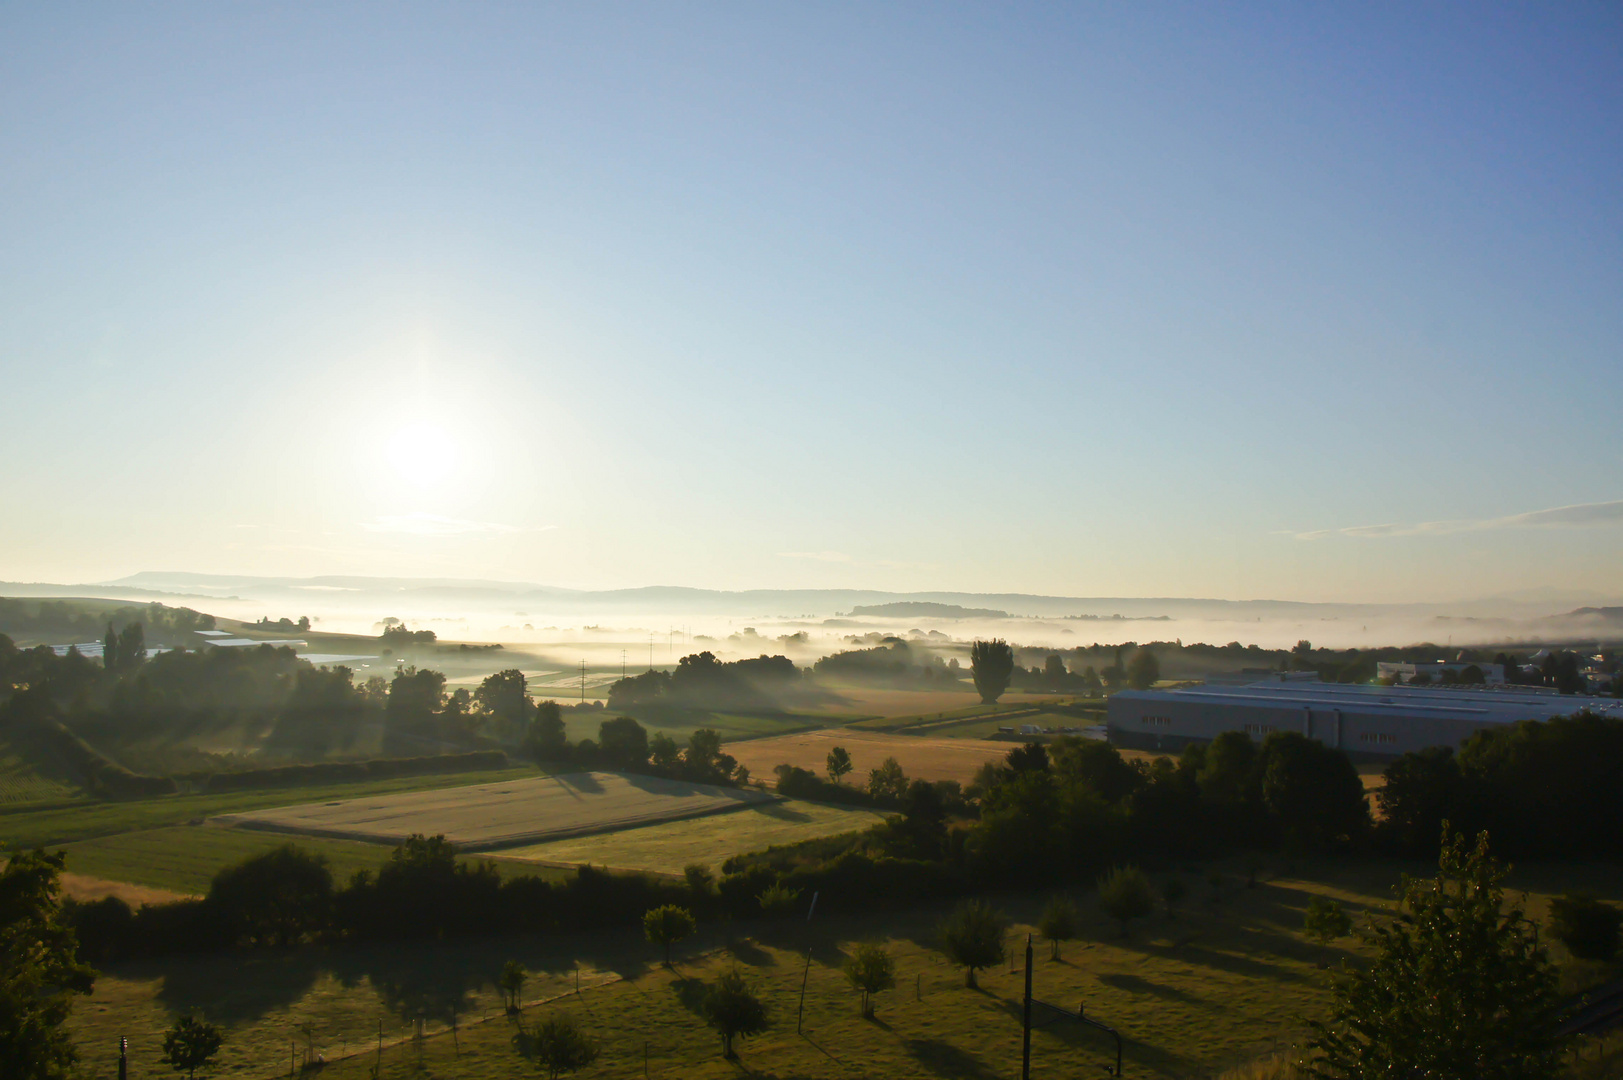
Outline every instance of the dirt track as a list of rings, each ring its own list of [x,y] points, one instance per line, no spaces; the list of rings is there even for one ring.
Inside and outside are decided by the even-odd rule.
[[[485,850],[722,812],[773,800],[777,797],[755,790],[715,787],[644,776],[591,772],[373,797],[338,802],[305,804],[222,816],[214,820],[239,827],[396,844],[412,833],[444,836],[465,850]]]

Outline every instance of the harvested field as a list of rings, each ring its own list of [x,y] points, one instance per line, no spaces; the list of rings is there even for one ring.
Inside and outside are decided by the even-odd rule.
[[[588,772],[331,802],[312,803],[221,816],[216,822],[247,828],[343,839],[398,843],[411,834],[442,835],[465,850],[484,850],[717,813],[777,799],[757,790],[725,788],[637,775]]]
[[[931,780],[953,780],[966,784],[983,762],[1001,758],[1012,748],[1010,743],[968,739],[932,738],[871,732],[847,728],[830,728],[808,732],[729,744],[728,751],[758,777],[771,778],[774,766],[786,763],[824,774],[828,751],[838,744],[850,753],[855,768],[846,782],[864,782],[868,772],[893,755],[909,777]]]
[[[855,766],[845,782],[862,785],[869,771],[893,755],[908,777],[929,780],[953,780],[966,784],[982,763],[1003,758],[1019,741],[919,736],[878,732],[848,727],[832,728],[731,744],[727,750],[755,775],[771,782],[773,767],[786,763],[824,775],[828,750],[837,745],[846,748]],[[1167,755],[1118,747],[1118,751],[1125,760],[1148,760]]]
[[[831,691],[839,700],[817,710],[833,718],[844,717],[897,717],[949,712],[971,708],[979,704],[979,695],[966,683],[963,690],[904,690],[843,685],[833,687]],[[1054,701],[1053,695],[1029,694],[1009,692],[999,698],[1002,705],[1044,703]]]
[[[716,870],[730,857],[779,845],[863,830],[884,820],[885,815],[871,811],[789,800],[749,807],[730,814],[653,825],[544,843],[501,852],[500,862],[523,860],[554,864],[590,864],[614,869],[679,875],[688,864],[703,863]]]

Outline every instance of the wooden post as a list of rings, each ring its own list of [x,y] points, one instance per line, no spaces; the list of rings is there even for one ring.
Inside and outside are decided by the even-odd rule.
[[[1033,950],[1029,933],[1025,951],[1025,988],[1023,1004],[1022,1080],[1030,1080],[1031,1034],[1033,959]]]
[[[799,998],[799,1006],[797,1012],[797,1034],[801,1034],[803,1018],[804,999],[809,978],[809,969],[811,958],[811,950],[808,946],[802,986]]]

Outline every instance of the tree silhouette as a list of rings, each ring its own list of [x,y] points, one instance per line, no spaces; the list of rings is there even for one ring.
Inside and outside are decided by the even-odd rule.
[[[36,851],[15,853],[0,872],[0,1071],[10,1080],[53,1080],[66,1074],[78,1055],[64,1026],[72,1010],[72,995],[91,992],[95,973],[76,959],[76,939],[61,910],[59,879],[66,855]]]
[[[1129,921],[1148,915],[1154,910],[1155,892],[1149,880],[1136,865],[1113,868],[1099,880],[1098,889],[1100,904],[1107,914],[1119,922],[1122,936],[1126,937]]]
[[[833,782],[840,783],[843,776],[852,771],[853,765],[849,753],[844,747],[836,746],[829,751],[826,760],[827,772]]]
[[[1005,956],[1004,937],[1008,924],[1006,918],[984,901],[972,900],[960,904],[938,927],[938,937],[943,951],[953,963],[966,969],[966,987],[976,988],[976,970],[1000,963]]]
[[[165,1034],[163,1042],[164,1061],[177,1071],[186,1069],[189,1078],[195,1075],[196,1068],[205,1065],[218,1051],[223,1041],[222,1033],[214,1026],[187,1015],[180,1018],[174,1027]]]
[[[1480,833],[1473,849],[1462,835],[1450,836],[1446,822],[1438,875],[1431,880],[1405,878],[1398,917],[1373,926],[1368,936],[1375,954],[1367,968],[1349,970],[1335,982],[1329,1020],[1309,1023],[1314,1035],[1303,1067],[1309,1075],[1329,1080],[1376,1077],[1490,1076],[1500,1080],[1531,1080],[1562,1075],[1558,1029],[1561,1008],[1558,979],[1539,940],[1538,930],[1518,905],[1504,906],[1504,868],[1489,856],[1487,833]]]
[[[1051,960],[1059,960],[1061,943],[1076,937],[1080,920],[1076,904],[1067,897],[1055,896],[1046,905],[1040,918],[1038,928],[1042,937],[1051,943]]]
[[[882,946],[869,943],[857,944],[843,966],[843,970],[851,984],[860,994],[860,1015],[864,1018],[871,1018],[874,1012],[872,995],[893,988],[895,984],[895,960]]]
[[[1149,689],[1160,677],[1159,662],[1153,653],[1146,648],[1138,650],[1129,661],[1127,668],[1127,682],[1132,688],[1140,690]]]
[[[993,639],[988,641],[976,640],[971,644],[971,672],[975,686],[984,704],[994,704],[1007,688],[1013,671],[1014,657],[1012,648],[1003,639]]]
[[[527,978],[527,971],[517,960],[509,960],[503,965],[498,982],[507,1000],[506,1012],[516,1014],[519,1010],[519,998]]]
[[[724,1058],[734,1058],[733,1041],[734,1037],[747,1037],[763,1031],[769,1026],[770,1020],[766,1005],[755,996],[741,974],[735,970],[723,976],[709,988],[701,1003],[701,1012],[709,1025],[722,1035]]]
[[[674,905],[665,905],[646,912],[643,919],[644,933],[650,942],[663,947],[665,967],[670,967],[671,946],[694,933],[695,925],[693,917],[687,909]]]

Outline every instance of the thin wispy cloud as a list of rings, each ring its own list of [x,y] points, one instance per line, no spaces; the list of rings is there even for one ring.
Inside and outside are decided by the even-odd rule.
[[[1428,535],[1443,535],[1466,532],[1527,528],[1582,528],[1623,524],[1623,500],[1571,505],[1488,519],[1453,519],[1409,524],[1393,523],[1308,531],[1294,534],[1296,539],[1311,541],[1343,536],[1366,539]]]
[[[550,525],[528,528],[496,523],[466,520],[419,512],[381,516],[370,522],[362,523],[362,528],[369,532],[426,536],[499,535],[546,531],[557,527]]]

